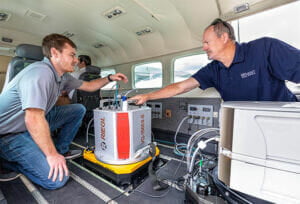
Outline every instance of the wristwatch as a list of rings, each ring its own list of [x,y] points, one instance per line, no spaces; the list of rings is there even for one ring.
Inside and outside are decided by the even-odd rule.
[[[107,74],[107,78],[109,82],[110,82],[114,81],[109,77],[113,74],[109,74],[108,76]]]

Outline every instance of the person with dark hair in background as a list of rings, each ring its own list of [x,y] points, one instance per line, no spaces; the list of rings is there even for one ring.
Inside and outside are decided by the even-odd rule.
[[[300,50],[297,49],[277,39],[265,37],[246,43],[239,44],[235,41],[234,30],[230,24],[220,19],[215,19],[204,31],[202,42],[202,49],[206,52],[209,59],[214,60],[189,78],[180,82],[171,84],[159,90],[145,94],[136,95],[130,100],[136,100],[136,104],[142,104],[149,100],[162,98],[166,98],[187,92],[197,87],[204,89],[214,87],[220,94],[224,101],[297,101],[296,97],[286,86],[285,81],[288,80],[296,83],[300,83]]]
[[[74,67],[78,61],[76,54],[76,45],[68,38],[59,34],[51,34],[44,37],[42,45],[43,53],[45,57],[42,61],[33,63],[24,69],[14,77],[0,95],[0,157],[5,160],[3,164],[7,168],[23,174],[33,182],[47,189],[56,189],[62,187],[67,181],[69,172],[66,163],[66,159],[73,158],[82,152],[80,151],[69,151],[69,146],[76,134],[81,123],[86,110],[84,106],[80,104],[73,104],[61,106],[53,106],[62,90],[71,90],[76,88],[81,90],[90,91],[97,90],[112,81],[121,81],[128,82],[127,77],[123,74],[119,73],[88,82],[76,79],[66,72],[74,72]],[[50,132],[60,128],[60,130],[55,141],[52,140]]]
[[[79,76],[86,71],[86,67],[92,64],[91,62],[91,58],[87,55],[79,55],[78,57],[78,61],[79,61],[77,65],[77,67],[80,69],[75,71],[70,74],[75,78],[79,79]]]
[[[78,61],[79,61],[77,65],[78,69],[71,73],[70,73],[74,78],[79,79],[80,75],[85,72],[86,72],[86,67],[90,65],[91,65],[92,62],[90,57],[87,55],[79,55],[78,57]],[[70,101],[66,102],[68,104],[70,104],[74,94],[75,92],[75,90],[70,90],[69,92],[63,91],[62,90],[61,96],[57,102],[58,106],[61,100],[65,101],[68,100]],[[62,102],[63,105],[65,102]],[[75,98],[76,96],[76,95],[74,96]]]

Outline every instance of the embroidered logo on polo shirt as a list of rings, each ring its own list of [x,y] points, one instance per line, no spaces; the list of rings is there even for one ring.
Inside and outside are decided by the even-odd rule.
[[[248,72],[242,73],[241,74],[241,78],[244,78],[242,79],[255,75],[256,74],[255,70],[253,70]]]

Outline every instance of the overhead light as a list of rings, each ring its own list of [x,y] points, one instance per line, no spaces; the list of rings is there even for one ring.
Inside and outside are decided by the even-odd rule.
[[[92,46],[95,48],[100,48],[104,46],[102,43],[96,43]]]
[[[112,20],[110,19],[115,19],[115,18],[120,16],[126,13],[126,12],[123,8],[119,7],[114,7],[116,8],[113,8],[105,12],[104,15],[107,19]]]
[[[25,14],[25,16],[27,16],[31,18],[37,20],[42,21],[48,16],[46,15],[42,13],[41,13],[28,9]]]
[[[10,14],[2,11],[0,11],[0,21],[8,21],[8,20],[10,16]]]
[[[137,31],[136,30],[136,34],[139,36],[147,34],[152,33],[152,28],[148,27],[145,28],[141,30]]]
[[[250,4],[247,3],[234,7],[234,11],[235,13],[239,13],[243,12],[247,10],[249,10],[249,5]]]
[[[1,41],[2,40],[4,42],[8,43],[12,43],[13,41],[13,39],[11,38],[6,37],[2,37]]]
[[[68,31],[66,31],[62,33],[63,35],[69,38],[73,37],[75,34]]]

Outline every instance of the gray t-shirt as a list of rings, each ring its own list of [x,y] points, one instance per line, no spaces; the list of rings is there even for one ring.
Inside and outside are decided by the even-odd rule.
[[[55,104],[62,90],[71,90],[80,87],[84,83],[80,80],[76,79],[66,72],[62,77],[60,77],[50,62],[48,58],[44,57],[43,61],[33,63],[24,69],[14,77],[12,81],[5,88],[0,95],[0,134],[14,133],[27,131],[24,118],[25,116],[25,110],[28,108],[35,108],[44,110],[46,115]]]

